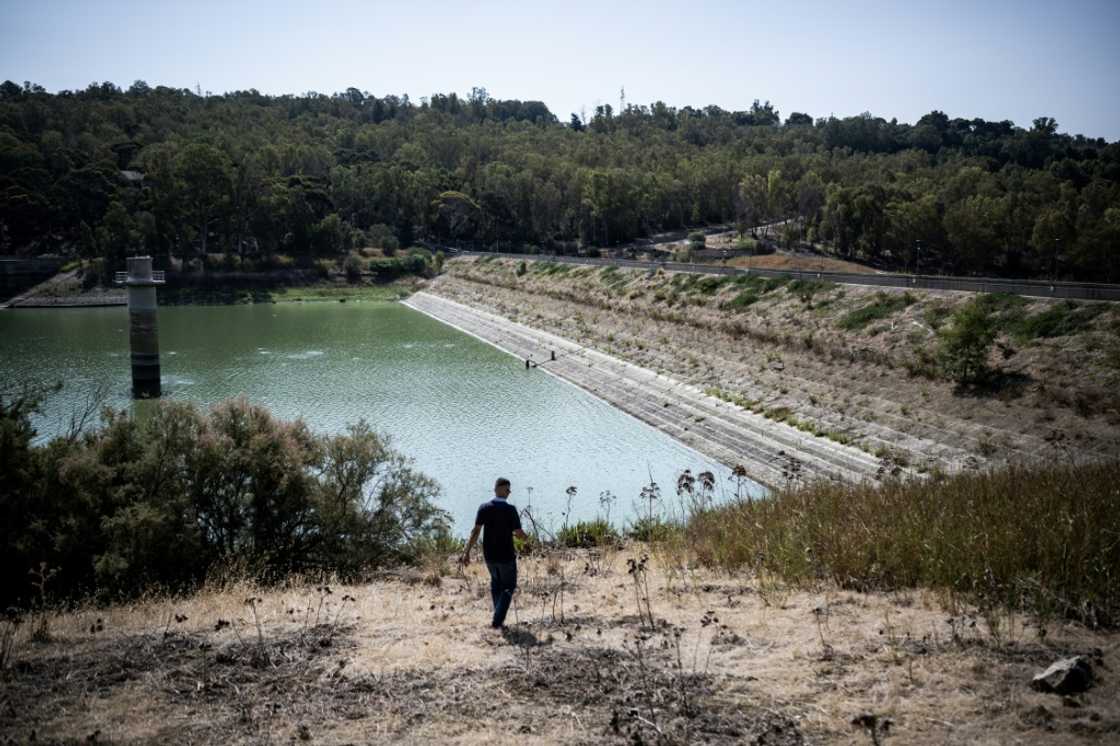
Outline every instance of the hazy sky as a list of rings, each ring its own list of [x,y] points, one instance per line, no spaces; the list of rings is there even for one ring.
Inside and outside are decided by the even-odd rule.
[[[407,93],[415,100],[434,92],[466,92],[481,85],[497,98],[542,99],[561,119],[602,102],[617,106],[622,85],[628,102],[747,108],[753,99],[771,100],[784,117],[792,111],[847,117],[865,111],[910,122],[934,108],[955,116],[1009,119],[1025,127],[1037,116],[1055,116],[1062,131],[1120,141],[1120,0],[885,2],[629,2],[562,0],[551,2],[302,2],[225,0],[116,2],[0,0],[0,79],[36,82],[53,91],[109,79],[125,88],[135,80],[218,92],[254,88],[269,93],[336,92],[352,86],[380,95]]]

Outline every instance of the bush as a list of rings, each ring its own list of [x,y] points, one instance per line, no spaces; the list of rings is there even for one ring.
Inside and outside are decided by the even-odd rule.
[[[335,574],[353,579],[369,568],[415,558],[419,541],[436,541],[448,531],[447,515],[433,504],[439,488],[362,421],[337,436],[315,436],[301,421],[285,422],[242,400],[227,401],[206,412],[186,403],[162,402],[142,419],[107,411],[100,429],[72,438],[57,438],[42,446],[31,446],[28,404],[11,395],[0,398],[0,447],[6,450],[0,478],[0,545],[5,572],[0,582],[0,604],[20,603],[29,597],[28,571],[43,562],[57,573],[51,587],[57,598],[94,594],[102,598],[132,596],[152,586],[185,591],[199,582],[214,565],[237,562],[261,581],[276,581],[291,573]]]
[[[797,278],[788,282],[788,291],[792,294],[796,295],[803,304],[811,307],[815,296],[820,293],[826,292],[836,287],[835,283],[813,279],[803,279]]]
[[[345,260],[343,267],[347,280],[351,283],[358,283],[361,279],[363,268],[363,263],[359,257],[351,253]]]
[[[428,267],[425,255],[411,252],[403,257],[398,256],[377,260],[370,260],[368,268],[378,282],[387,282],[406,275],[423,275]]]
[[[380,248],[384,256],[388,257],[392,257],[400,247],[399,242],[395,233],[391,227],[382,223],[371,225],[371,227],[366,231],[366,238],[369,244],[374,247]]]
[[[996,336],[995,324],[980,302],[974,300],[961,307],[952,317],[949,325],[938,331],[938,362],[943,374],[946,378],[961,384],[979,384],[989,379],[992,373],[988,363],[991,348]]]
[[[645,542],[658,541],[664,541],[680,528],[658,517],[651,518],[643,517],[634,521],[627,529],[627,536],[633,540]]]
[[[1056,614],[1100,625],[1120,624],[1120,504],[1120,460],[1089,464],[1016,465],[999,471],[962,473],[946,478],[861,484],[818,483],[773,493],[768,499],[740,502],[696,515],[687,526],[688,542],[700,562],[730,571],[746,569],[774,574],[792,584],[815,588],[823,578],[849,589],[886,591],[918,587],[947,591],[985,607],[1001,606],[1028,610],[1043,616]]]
[[[573,525],[562,528],[557,535],[557,542],[563,546],[575,548],[587,548],[617,544],[621,538],[616,530],[603,519],[597,519],[593,521],[581,521]]]
[[[1107,305],[1103,303],[1083,305],[1070,301],[1064,301],[1035,314],[1019,318],[1009,325],[1009,330],[1014,337],[1023,342],[1038,338],[1049,338],[1074,334],[1086,329],[1098,315],[1107,310]]]
[[[740,237],[735,242],[733,248],[737,251],[749,251],[753,252],[757,250],[758,244],[757,240],[747,237]]]
[[[839,325],[843,330],[854,331],[862,329],[873,321],[885,318],[913,304],[916,300],[910,293],[906,292],[899,294],[889,294],[882,292],[877,292],[872,303],[850,312],[840,319]]]

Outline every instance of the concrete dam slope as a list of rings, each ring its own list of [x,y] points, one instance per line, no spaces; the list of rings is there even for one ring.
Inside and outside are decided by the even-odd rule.
[[[403,304],[487,342],[587,391],[709,457],[731,467],[742,465],[750,477],[772,487],[786,484],[792,468],[805,481],[822,478],[846,481],[874,479],[881,465],[878,459],[858,449],[805,433],[787,424],[776,422],[709,395],[695,387],[613,357],[551,333],[534,329],[503,317],[428,293],[419,291]]]

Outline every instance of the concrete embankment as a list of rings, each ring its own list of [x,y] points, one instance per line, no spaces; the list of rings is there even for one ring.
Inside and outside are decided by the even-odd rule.
[[[696,387],[618,359],[559,336],[514,322],[509,319],[422,291],[405,300],[406,305],[494,345],[523,360],[531,360],[542,369],[580,387],[702,453],[729,466],[743,465],[750,477],[770,486],[784,485],[792,472],[804,479],[825,478],[856,481],[875,477],[880,465],[878,460],[861,450],[816,437],[708,395]]]

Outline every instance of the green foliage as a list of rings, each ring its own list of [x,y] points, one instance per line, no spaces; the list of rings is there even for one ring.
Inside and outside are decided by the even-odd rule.
[[[693,284],[691,290],[704,295],[711,295],[715,293],[726,284],[727,278],[710,276],[697,279]]]
[[[900,311],[913,304],[916,300],[908,291],[901,294],[878,292],[872,302],[846,314],[838,321],[839,328],[850,331],[861,330],[874,321],[888,317]]]
[[[1104,304],[1080,304],[1070,301],[1063,301],[1035,314],[1020,317],[1008,325],[1010,333],[1021,341],[1070,335],[1082,331],[1091,325],[1094,319],[1109,308]]]
[[[991,348],[997,333],[996,323],[985,306],[985,300],[975,299],[961,306],[953,315],[948,326],[938,331],[938,361],[944,376],[960,384],[979,384],[989,379],[992,373],[988,363]]]
[[[602,518],[591,521],[580,521],[573,525],[563,527],[557,534],[556,539],[560,545],[573,548],[586,548],[618,544],[621,538],[616,530]]]
[[[725,303],[720,307],[731,310],[740,310],[749,307],[761,299],[761,296],[758,291],[751,289],[740,292],[730,300]]]
[[[789,282],[786,278],[770,278],[755,276],[739,275],[730,280],[732,287],[744,288],[731,299],[721,304],[721,308],[729,310],[741,310],[750,306],[759,301],[764,296],[785,285]],[[727,283],[727,279],[721,280],[721,286]]]
[[[836,287],[836,284],[831,282],[813,279],[807,280],[798,278],[789,281],[788,286],[788,292],[797,296],[801,302],[808,306],[811,306],[816,295],[822,293],[827,292]]]
[[[733,248],[737,251],[745,251],[756,252],[758,247],[758,241],[749,237],[741,237],[735,240]]]
[[[389,258],[369,260],[368,269],[373,275],[377,282],[387,282],[408,275],[421,275],[426,271],[427,263],[424,256],[415,254],[410,254],[403,257],[397,256]]]
[[[189,589],[219,563],[237,562],[265,582],[293,573],[336,573],[352,579],[373,566],[415,558],[416,542],[435,540],[448,532],[447,516],[433,504],[439,488],[362,421],[338,436],[316,436],[301,421],[283,422],[243,400],[226,401],[206,413],[187,403],[162,402],[142,419],[107,410],[100,429],[34,446],[28,418],[35,399],[7,392],[0,399],[0,449],[4,458],[0,479],[0,545],[6,570],[0,586],[0,604],[18,603],[29,598],[28,571],[44,562],[58,572],[51,585],[62,598],[94,593],[103,598],[133,595],[150,586]]]
[[[275,253],[337,258],[366,242],[390,255],[420,239],[471,246],[592,252],[661,231],[733,222],[740,233],[791,242],[809,239],[841,254],[901,269],[946,270],[1120,280],[1120,147],[1115,143],[1058,133],[1052,126],[1029,128],[932,112],[912,125],[866,115],[816,120],[800,113],[783,127],[775,109],[761,103],[743,111],[670,106],[630,107],[619,117],[600,111],[585,127],[559,122],[541,102],[482,99],[466,104],[455,95],[435,94],[417,104],[402,96],[373,97],[353,90],[333,95],[267,96],[251,90],[204,97],[163,85],[120,89],[110,84],[56,94],[8,82],[0,99],[0,211],[4,243],[17,253],[74,252],[107,259],[112,272],[124,247],[134,246],[167,261],[215,252],[262,260]]]
[[[680,527],[659,517],[655,516],[653,518],[647,517],[638,518],[630,524],[626,531],[627,536],[635,541],[650,542],[665,541],[679,531]]]
[[[343,265],[343,269],[348,281],[352,283],[360,282],[363,269],[363,262],[360,257],[350,254],[346,259]]]
[[[973,472],[919,481],[852,484],[825,482],[776,492],[766,500],[744,501],[694,515],[687,528],[688,543],[700,562],[730,571],[749,569],[803,587],[815,587],[823,577],[849,589],[885,591],[921,587],[945,590],[986,609],[1000,606],[1034,612],[1044,619],[1053,615],[1075,618],[1091,624],[1120,624],[1120,515],[1116,486],[1120,481],[1120,461],[1099,463],[1013,466],[1001,471]]]

